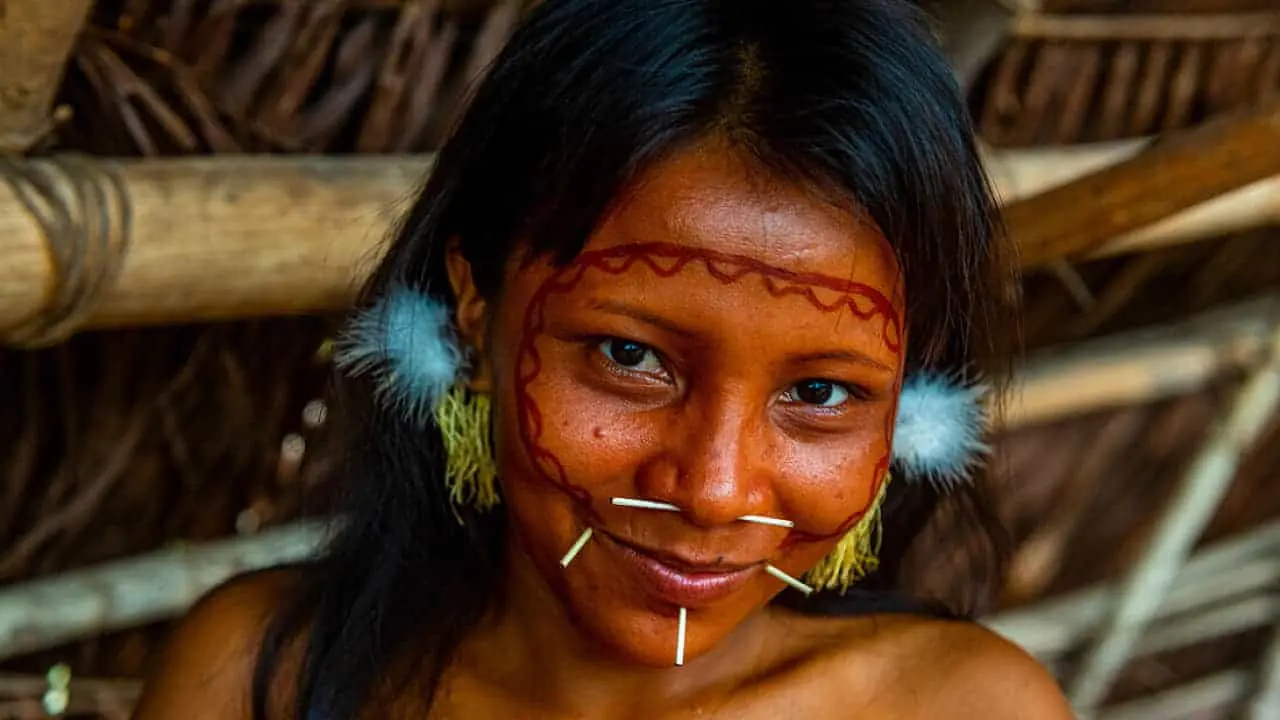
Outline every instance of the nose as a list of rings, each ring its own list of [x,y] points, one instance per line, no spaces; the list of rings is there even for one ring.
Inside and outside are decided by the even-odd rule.
[[[703,528],[730,524],[747,515],[768,514],[771,470],[768,460],[769,446],[763,413],[755,413],[746,404],[723,398],[696,406],[686,405],[665,431],[666,442],[643,466],[637,476],[637,489],[642,497],[676,505],[690,522]]]

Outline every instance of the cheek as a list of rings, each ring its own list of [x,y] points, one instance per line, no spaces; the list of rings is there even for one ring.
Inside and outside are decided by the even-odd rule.
[[[873,502],[889,463],[890,444],[887,424],[893,416],[893,403],[886,402],[859,406],[857,423],[847,432],[815,440],[781,443],[782,452],[777,463],[777,479],[774,484],[779,503],[803,531],[804,535],[821,537],[841,534],[867,510]]]
[[[511,383],[501,383],[496,437],[501,471],[506,482],[534,483],[564,493],[581,505],[605,502],[610,495],[631,495],[632,475],[647,455],[663,441],[658,412],[646,412],[625,401],[595,389],[579,377],[581,370],[569,347],[541,337],[533,345],[539,361],[531,366],[536,369],[519,376],[511,372]]]

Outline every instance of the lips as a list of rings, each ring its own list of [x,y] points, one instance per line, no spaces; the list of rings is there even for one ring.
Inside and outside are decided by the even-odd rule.
[[[724,598],[745,586],[761,569],[761,563],[742,564],[708,563],[692,562],[667,553],[640,547],[606,533],[602,533],[624,567],[639,580],[641,585],[649,589],[656,598],[680,607],[695,608],[709,605]]]

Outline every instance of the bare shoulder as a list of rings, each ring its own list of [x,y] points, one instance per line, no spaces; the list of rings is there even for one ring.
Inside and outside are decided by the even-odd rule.
[[[1071,720],[1075,715],[1056,680],[1041,663],[1009,640],[975,623],[939,620],[914,616],[881,616],[853,621],[847,626],[836,654],[843,669],[864,678],[874,676],[871,704],[886,709],[891,717],[921,717],[978,718],[985,720]]]
[[[190,720],[248,720],[252,713],[252,683],[259,649],[266,629],[283,597],[297,577],[296,570],[272,570],[252,573],[232,579],[207,594],[192,607],[172,632],[152,668],[133,715],[134,720],[155,720],[179,717]],[[273,691],[272,706],[279,706]]]
[[[1057,682],[1042,664],[1017,645],[994,632],[975,623],[936,621],[925,621],[912,631],[918,635],[916,648],[918,657],[931,659],[923,663],[938,690],[936,699],[954,718],[966,717],[998,719],[1032,718],[1039,720],[1066,720],[1076,717]]]

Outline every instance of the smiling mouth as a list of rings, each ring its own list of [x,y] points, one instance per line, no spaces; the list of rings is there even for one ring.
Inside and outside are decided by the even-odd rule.
[[[764,563],[732,564],[721,562],[709,563],[693,562],[659,551],[635,545],[606,532],[599,532],[629,572],[657,598],[678,607],[695,608],[709,605],[739,590],[761,571]]]

